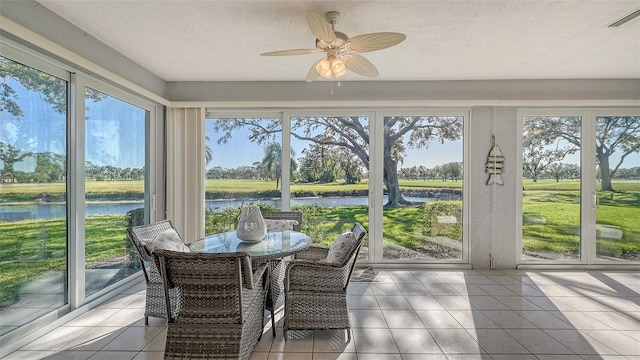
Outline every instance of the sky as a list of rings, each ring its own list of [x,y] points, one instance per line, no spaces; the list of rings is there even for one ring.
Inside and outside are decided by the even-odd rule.
[[[139,108],[107,95],[99,103],[88,99],[86,111],[86,160],[101,166],[110,165],[122,168],[143,168],[145,159],[144,153],[145,143],[145,110]],[[40,93],[28,90],[15,81],[9,80],[7,84],[17,92],[17,102],[24,114],[17,119],[6,111],[0,112],[0,142],[9,143],[23,150],[36,153],[51,152],[64,155],[66,151],[66,114],[57,113]],[[35,166],[33,161],[27,161],[23,164],[16,164],[16,167],[25,166],[24,172]]]
[[[86,160],[98,165],[110,165],[123,168],[129,167],[139,168],[144,166],[144,150],[145,110],[139,108],[114,98],[108,96],[98,102],[88,100],[86,130]],[[10,143],[30,152],[51,152],[64,155],[66,151],[66,116],[53,110],[39,93],[27,90],[18,83],[9,79],[8,84],[17,92],[19,105],[23,111],[24,115],[17,119],[5,111],[0,112],[0,142]],[[264,158],[264,147],[248,141],[249,132],[243,129],[237,130],[227,144],[216,144],[218,137],[210,126],[206,126],[206,133],[210,138],[209,146],[213,149],[214,159],[206,168],[217,166],[232,168],[253,163]],[[407,149],[401,168],[407,168],[422,165],[431,168],[445,163],[462,161],[462,141],[449,141],[443,144],[433,140],[428,149]],[[292,147],[298,159],[307,144],[292,137]],[[624,167],[640,166],[640,154],[626,158]],[[579,163],[579,154],[565,159],[569,163]],[[620,154],[612,156],[612,161],[618,161]]]

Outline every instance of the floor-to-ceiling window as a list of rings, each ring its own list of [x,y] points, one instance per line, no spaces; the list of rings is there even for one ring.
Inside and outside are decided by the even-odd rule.
[[[403,115],[401,111],[383,116],[383,182],[384,200],[382,233],[383,237],[382,260],[387,261],[461,261],[463,257],[463,153],[464,116],[445,113],[441,115],[432,115],[426,111],[421,115]]]
[[[266,208],[281,209],[282,173],[282,121],[279,116],[233,117],[219,117],[211,114],[205,121],[205,235],[220,232],[234,230],[242,205],[258,204]]]
[[[638,200],[640,193],[640,118],[636,111],[612,110],[523,110],[522,123],[522,248],[521,263],[568,263],[583,264],[640,261],[640,220],[640,204]]]
[[[580,227],[581,221],[581,198],[580,194],[581,180],[580,150],[581,146],[581,116],[525,116],[523,120],[523,136],[522,147],[523,153],[522,242],[522,258],[529,260],[580,260],[581,254]]]
[[[140,270],[140,263],[135,250],[125,231],[127,226],[140,225],[145,224],[145,196],[146,130],[150,115],[149,111],[124,101],[91,87],[85,87],[85,94],[85,268],[85,295],[88,296]]]
[[[590,118],[590,122],[595,122],[595,159],[591,159],[595,166],[596,195],[595,226],[595,256],[597,261],[633,261],[640,262],[640,113],[634,116],[626,115],[618,111],[601,111],[601,115],[596,115]]]
[[[314,243],[328,245],[357,221],[369,229],[359,257],[372,262],[427,261],[460,263],[466,261],[465,249],[469,246],[463,242],[463,195],[464,129],[468,111],[425,111],[419,114],[368,110],[326,110],[318,111],[291,109],[271,118],[242,117],[242,111],[236,114],[209,112],[205,123],[206,193],[204,200],[207,208],[205,233],[232,230],[242,205],[254,203],[267,209],[300,210],[304,215],[302,231],[310,235]],[[383,218],[380,223],[372,222],[373,217]],[[379,185],[380,200],[374,187]],[[372,166],[379,162],[375,171]]]
[[[301,116],[295,115],[290,117],[291,129],[290,133],[291,151],[297,155],[291,158],[291,208],[301,210],[305,217],[302,229],[310,235],[314,243],[330,246],[342,232],[351,228],[356,220],[368,228],[369,214],[369,141],[370,115],[356,113],[350,114],[346,111],[334,110],[331,115],[311,115]],[[368,257],[369,239],[365,236],[359,257],[364,258]]]
[[[148,150],[157,141],[149,135],[159,127],[155,122],[155,106],[151,102],[33,51],[11,40],[0,37],[0,342],[9,343],[45,326],[91,301],[109,293],[140,270],[137,255],[125,233],[126,226],[142,224],[150,220],[150,167],[152,157]]]
[[[0,273],[0,336],[8,333],[51,311],[68,303],[67,288],[67,256],[68,252],[67,229],[67,126],[69,74],[23,56],[24,63],[0,56]]]

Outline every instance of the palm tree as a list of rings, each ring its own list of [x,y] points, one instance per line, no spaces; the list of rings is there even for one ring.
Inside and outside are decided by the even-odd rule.
[[[274,142],[266,145],[264,155],[262,162],[269,178],[273,177],[276,181],[276,189],[280,188],[279,187],[279,182],[281,174],[281,157],[282,149],[279,143]]]
[[[210,139],[208,135],[205,135],[205,166],[209,164],[209,162],[213,160],[213,151],[209,145],[208,144]]]
[[[273,142],[266,145],[264,155],[265,153],[262,163],[267,174],[268,178],[275,178],[276,182],[276,189],[278,189],[280,181],[282,169],[281,163],[282,153],[282,148],[280,143]],[[297,164],[294,159],[295,153],[291,148],[291,155],[290,159],[291,163],[291,173],[297,168]]]

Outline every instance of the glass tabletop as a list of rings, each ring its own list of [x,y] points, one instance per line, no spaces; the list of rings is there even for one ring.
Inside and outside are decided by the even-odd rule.
[[[262,240],[255,242],[249,242],[240,240],[236,235],[235,231],[213,234],[206,237],[189,245],[191,251],[198,252],[216,253],[239,252],[246,252],[254,258],[276,258],[290,255],[305,248],[310,245],[311,241],[309,236],[300,232],[284,230],[286,231],[269,231]]]

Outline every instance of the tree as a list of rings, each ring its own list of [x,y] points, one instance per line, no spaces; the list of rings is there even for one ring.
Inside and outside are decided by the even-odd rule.
[[[640,149],[640,117],[599,117],[597,121],[596,156],[599,166],[601,174],[601,191],[614,191],[611,181],[628,155],[638,152]],[[612,170],[610,166],[610,157],[619,149],[621,153],[620,159]]]
[[[442,166],[443,178],[448,178],[452,181],[458,181],[461,175],[462,171],[462,167],[460,163],[456,162],[449,162],[451,163],[447,163]]]
[[[205,158],[205,166],[209,164],[213,159],[213,151],[209,145],[208,142],[209,144],[210,139],[208,135],[206,135],[205,138],[205,154],[204,152]]]
[[[280,188],[279,187],[279,182],[281,177],[282,167],[281,158],[282,160],[282,149],[281,144],[276,142],[268,143],[265,148],[264,155],[262,162],[267,173],[268,177],[275,179],[276,183],[276,189]],[[291,150],[291,171],[295,170],[296,164],[295,159],[293,159],[295,151]]]
[[[562,160],[569,154],[573,154],[579,150],[579,145],[577,148],[573,142],[566,139],[569,143],[560,141],[559,137],[552,133],[548,133],[549,125],[544,118],[539,118],[526,118],[523,124],[523,169],[524,175],[529,177],[536,183],[540,175],[544,173],[548,166]],[[567,122],[574,126],[576,121],[579,130],[579,118],[565,118]],[[579,137],[580,131],[576,133],[571,133],[571,137],[577,137],[579,142]]]
[[[31,154],[4,142],[0,142],[0,160],[4,165],[4,166],[1,172],[3,180],[7,178],[12,181],[14,180],[13,171],[14,173],[14,166],[16,163],[21,161]]]
[[[626,116],[619,117],[597,117],[596,148],[596,157],[599,167],[602,191],[615,191],[611,185],[611,181],[627,156],[640,150],[640,117]],[[581,147],[581,123],[580,118],[572,117],[535,117],[525,120],[525,127],[528,123],[535,132],[531,136],[541,138],[549,144],[558,139],[562,139],[573,145],[576,151]],[[620,152],[620,159],[612,169],[610,162],[611,158],[616,152]]]
[[[11,114],[17,119],[24,114],[18,103],[18,96],[16,92],[6,80],[11,79],[19,83],[28,90],[40,93],[56,112],[63,114],[67,112],[67,93],[66,82],[58,78],[35,69],[0,56],[0,78],[2,81],[0,84],[0,111],[6,111]],[[94,89],[87,88],[86,95],[91,99],[98,101],[104,99],[106,95]]]
[[[568,172],[567,165],[562,163],[553,163],[547,167],[546,173],[551,177],[555,179],[557,183],[558,182],[563,179],[568,175]]]
[[[458,140],[461,136],[463,123],[460,117],[386,117],[384,124],[384,145],[383,156],[384,172],[383,176],[388,196],[387,206],[396,206],[409,203],[401,196],[398,180],[398,163],[402,161],[402,157],[407,148],[427,148],[431,141],[437,140],[441,142],[448,140]],[[343,148],[360,160],[365,169],[369,169],[369,147],[368,118],[350,117],[301,117],[292,119],[291,134],[295,138],[320,145]],[[227,142],[235,129],[246,128],[251,132],[247,140],[260,144],[270,142],[276,134],[282,132],[281,119],[250,119],[238,118],[215,122],[215,131],[223,134],[217,142]]]
[[[43,153],[36,154],[37,164],[35,170],[35,181],[41,183],[53,182],[60,181],[65,175],[65,159],[63,155],[56,154],[49,152]]]

